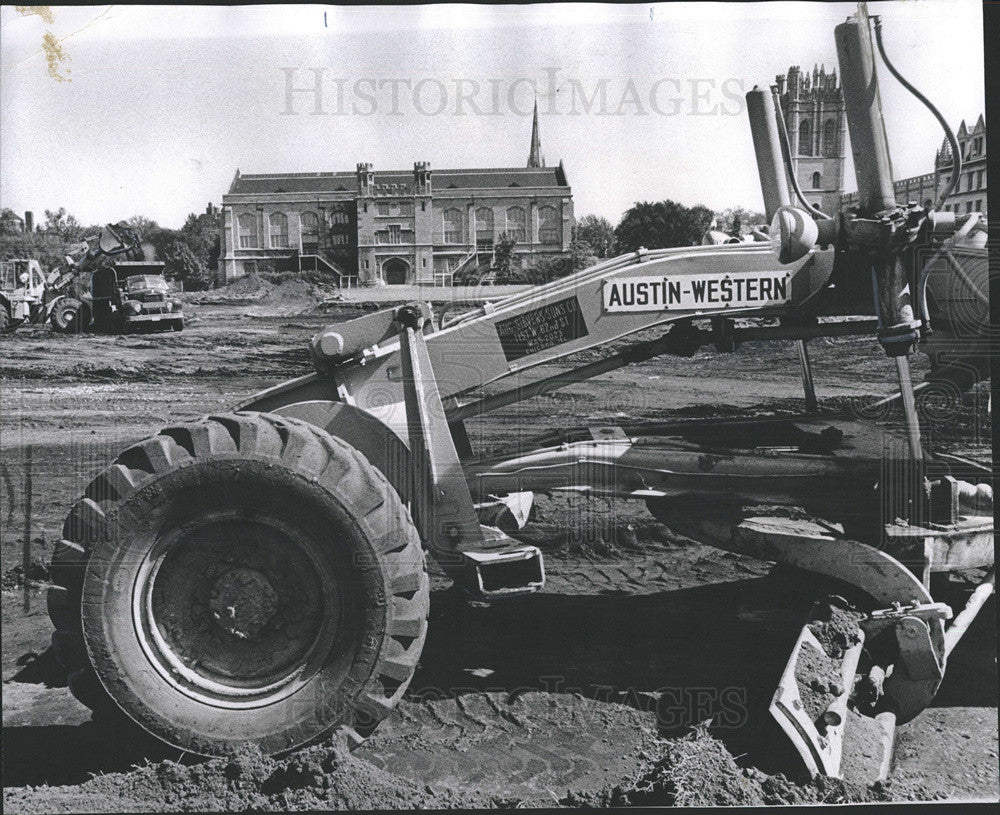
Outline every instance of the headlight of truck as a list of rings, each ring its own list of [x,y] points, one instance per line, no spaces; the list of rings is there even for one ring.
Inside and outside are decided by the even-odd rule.
[[[182,311],[182,302],[175,300],[170,301],[173,311]]]
[[[139,302],[133,301],[129,301],[126,305],[128,312],[134,315],[140,315],[142,308]]]

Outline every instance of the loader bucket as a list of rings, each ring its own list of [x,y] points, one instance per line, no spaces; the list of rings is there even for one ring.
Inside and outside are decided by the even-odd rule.
[[[769,707],[769,712],[797,751],[810,775],[824,775],[866,785],[884,777],[891,759],[894,725],[860,713],[851,705],[856,676],[865,642],[865,632],[859,627],[845,633],[843,625],[838,637],[830,637],[825,630],[830,624],[829,606],[817,604],[800,632]]]

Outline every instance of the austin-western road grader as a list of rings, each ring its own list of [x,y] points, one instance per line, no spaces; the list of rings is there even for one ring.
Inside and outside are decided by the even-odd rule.
[[[978,214],[960,220],[940,206],[895,202],[868,17],[863,8],[835,31],[860,201],[835,218],[810,209],[794,180],[775,94],[754,88],[746,98],[770,228],[769,241],[638,251],[443,321],[423,303],[376,312],[321,330],[310,343],[316,372],[272,387],[228,413],[165,429],[127,450],[94,479],[69,514],[53,563],[49,604],[55,649],[75,694],[96,709],[115,708],[170,745],[201,755],[222,755],[251,740],[269,754],[287,751],[343,727],[373,726],[398,703],[414,674],[425,638],[430,597],[425,558],[431,558],[474,600],[485,603],[537,591],[546,580],[541,551],[481,522],[477,506],[519,501],[532,490],[572,489],[645,501],[663,523],[697,540],[820,576],[845,588],[843,597],[805,623],[769,709],[810,772],[838,776],[854,729],[875,730],[884,749],[872,761],[872,777],[888,772],[893,726],[917,716],[934,698],[955,644],[992,590],[993,529],[989,469],[971,460],[924,450],[907,359],[923,343],[944,380],[965,387],[988,373],[985,229]],[[700,420],[566,430],[539,447],[484,460],[472,451],[464,420],[583,379],[663,354],[689,355],[706,344],[726,353],[745,341],[797,340],[808,408],[801,416],[732,421]],[[897,436],[849,416],[817,412],[806,344],[812,338],[874,333],[897,368],[906,433]],[[959,614],[931,595],[934,574],[988,568],[988,576]],[[524,381],[523,373],[579,351],[603,348],[607,356],[555,377]],[[851,623],[838,649],[823,635],[844,619]],[[829,662],[822,681],[803,675],[806,660]]]

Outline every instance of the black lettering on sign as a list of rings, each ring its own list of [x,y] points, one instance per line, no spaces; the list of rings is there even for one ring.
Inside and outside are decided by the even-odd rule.
[[[507,361],[512,362],[516,360],[588,335],[588,330],[576,297],[572,297],[496,322],[496,329]]]

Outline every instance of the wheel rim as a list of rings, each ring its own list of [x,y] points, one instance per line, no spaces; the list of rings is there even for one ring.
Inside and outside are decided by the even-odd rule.
[[[245,708],[271,704],[299,690],[325,665],[336,645],[343,605],[342,592],[322,542],[275,518],[253,518],[230,513],[212,513],[166,533],[151,547],[137,573],[132,602],[133,621],[143,651],[163,679],[174,688],[191,697],[218,707]]]
[[[76,309],[68,306],[64,306],[59,309],[59,314],[60,320],[66,324],[71,323],[75,318]]]

